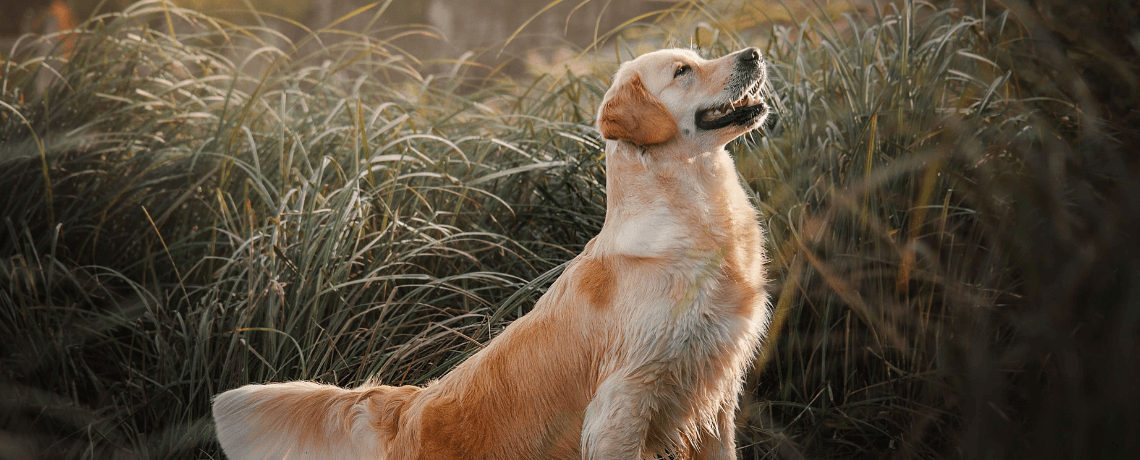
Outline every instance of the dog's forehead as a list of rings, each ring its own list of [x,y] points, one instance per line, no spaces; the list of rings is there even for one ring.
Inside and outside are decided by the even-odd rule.
[[[668,80],[672,77],[675,65],[679,62],[699,64],[705,60],[698,54],[691,50],[680,48],[660,50],[644,54],[630,61],[623,63],[615,76],[614,83],[624,81],[638,75],[651,89]]]
[[[674,49],[664,49],[644,54],[631,61],[624,63],[621,68],[626,68],[635,69],[639,71],[649,71],[660,68],[668,68],[671,72],[673,64],[680,61],[685,62],[704,61],[696,52],[686,49],[676,48]]]

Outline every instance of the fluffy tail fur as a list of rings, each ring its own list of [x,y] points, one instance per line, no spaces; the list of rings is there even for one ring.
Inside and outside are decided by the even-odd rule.
[[[249,385],[223,393],[214,399],[213,411],[218,437],[229,460],[249,460],[386,459],[388,446],[397,433],[399,418],[406,404],[420,389],[413,387],[368,386],[351,390],[308,382],[291,382],[271,385]]]

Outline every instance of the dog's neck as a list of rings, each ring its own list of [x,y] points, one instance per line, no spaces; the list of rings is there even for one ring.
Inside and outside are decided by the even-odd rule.
[[[752,208],[737,178],[733,161],[722,144],[708,149],[682,137],[666,143],[645,147],[622,141],[607,141],[607,207],[605,223],[598,237],[599,250],[620,254],[649,257],[665,256],[669,253],[688,253],[719,249],[732,243],[740,228],[755,228],[755,222],[741,223],[732,221],[731,216],[739,214],[740,209]]]

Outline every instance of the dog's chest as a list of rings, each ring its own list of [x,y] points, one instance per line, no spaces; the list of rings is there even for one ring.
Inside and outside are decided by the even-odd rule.
[[[669,305],[652,316],[655,324],[642,323],[639,335],[644,341],[645,355],[636,360],[630,374],[648,384],[654,396],[651,437],[661,444],[675,444],[677,432],[690,436],[716,418],[718,411],[735,402],[736,392],[748,364],[752,360],[767,318],[756,315],[740,315],[735,305],[726,304],[724,300],[737,298],[733,293],[743,288],[724,275],[724,271],[694,270],[688,274],[688,289]],[[753,301],[765,302],[762,294]]]
[[[737,356],[752,353],[760,318],[741,311],[756,311],[764,300],[762,287],[748,285],[728,274],[724,250],[710,250],[690,253],[681,261],[668,264],[667,268],[647,276],[628,273],[618,274],[625,320],[620,322],[625,330],[621,335],[635,343],[628,343],[629,364],[669,371],[673,368],[702,369],[701,373],[726,366],[726,361],[738,361]]]
[[[642,342],[638,348],[656,355],[644,357],[650,360],[681,360],[691,363],[718,360],[726,355],[751,352],[759,323],[765,322],[763,282],[759,227],[743,229],[731,222],[734,213],[725,213],[725,218],[693,223],[693,218],[666,206],[650,206],[635,215],[626,216],[608,232],[601,234],[590,255],[607,255],[621,261],[615,275],[617,306],[622,311],[627,326],[626,337],[636,337]],[[699,214],[713,214],[702,209]]]
[[[660,345],[669,349],[667,357],[695,362],[718,359],[726,354],[739,352],[738,348],[748,345],[741,341],[753,327],[753,317],[739,314],[741,309],[739,303],[749,301],[736,293],[753,287],[743,285],[727,276],[722,267],[725,260],[721,251],[710,251],[685,273],[674,275],[681,280],[676,287],[667,312],[659,312],[657,316]]]
[[[624,216],[616,231],[611,235],[605,235],[610,250],[616,253],[638,257],[656,257],[686,244],[689,239],[687,233],[678,220],[667,207],[657,205],[638,213]]]

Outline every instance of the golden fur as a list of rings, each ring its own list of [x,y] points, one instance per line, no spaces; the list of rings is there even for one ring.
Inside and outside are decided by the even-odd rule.
[[[763,272],[763,241],[756,214],[739,182],[724,144],[760,125],[766,113],[754,90],[765,75],[757,52],[751,48],[714,60],[704,60],[691,51],[673,49],[650,53],[622,65],[599,110],[598,129],[607,140],[607,211],[603,228],[528,314],[514,322],[479,352],[427,387],[369,385],[351,390],[308,382],[242,386],[215,397],[214,412],[219,440],[230,459],[359,459],[392,460],[635,459],[667,454],[686,459],[735,459],[734,418],[743,377],[770,318]]]

